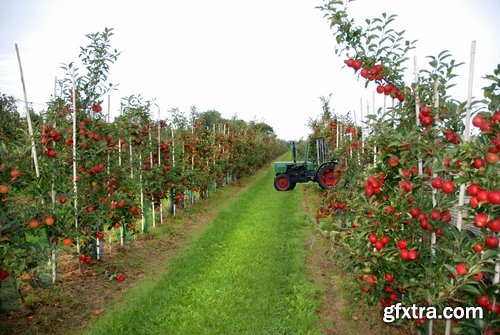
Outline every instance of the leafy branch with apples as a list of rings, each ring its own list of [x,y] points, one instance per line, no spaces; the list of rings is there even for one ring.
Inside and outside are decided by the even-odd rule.
[[[381,18],[367,19],[363,27],[348,16],[348,3],[333,0],[320,7],[329,22],[338,45],[336,52],[361,81],[389,100],[388,107],[367,116],[368,135],[363,139],[364,148],[358,159],[350,159],[336,189],[325,193],[323,202],[317,214],[318,223],[332,243],[332,251],[351,273],[360,290],[354,296],[362,301],[386,307],[395,304],[444,307],[481,306],[485,312],[482,320],[452,320],[450,325],[457,333],[470,334],[480,331],[492,333],[500,327],[499,280],[500,191],[498,187],[498,154],[500,147],[499,66],[488,78],[492,84],[484,89],[484,99],[471,102],[469,106],[450,98],[448,91],[453,85],[456,68],[462,64],[455,61],[447,51],[428,59],[427,68],[421,69],[415,81],[407,85],[403,80],[408,51],[415,47],[415,41],[404,40],[404,33],[391,28],[396,17],[383,14]],[[314,136],[332,136],[328,131],[340,118],[324,112],[313,128]],[[418,328],[426,334],[443,325],[424,319],[401,321],[397,324]],[[468,107],[472,112],[473,136],[466,135],[466,116]],[[341,152],[345,158],[354,143],[345,141],[350,148]]]

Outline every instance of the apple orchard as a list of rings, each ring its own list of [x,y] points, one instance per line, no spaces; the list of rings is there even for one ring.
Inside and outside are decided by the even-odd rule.
[[[498,182],[498,164],[500,148],[500,65],[485,77],[492,83],[483,89],[484,100],[459,102],[448,96],[458,64],[447,51],[428,57],[428,62],[411,83],[403,81],[408,52],[416,46],[391,27],[394,15],[367,20],[365,26],[358,26],[348,15],[343,1],[332,0],[320,7],[331,26],[337,45],[336,54],[346,59],[344,71],[352,71],[368,89],[385,97],[388,106],[366,116],[362,127],[348,117],[335,114],[329,98],[323,98],[323,113],[311,122],[312,138],[323,137],[339,162],[337,185],[332,189],[321,193],[321,207],[317,210],[315,225],[329,241],[330,253],[359,289],[353,293],[358,302],[385,307],[395,304],[444,307],[481,306],[485,317],[480,320],[452,320],[446,324],[424,319],[399,321],[396,325],[415,328],[427,334],[441,328],[461,334],[494,334],[500,327],[499,281],[500,277],[500,192]],[[17,115],[15,99],[1,95],[0,234],[0,284],[11,277],[21,293],[23,276],[27,273],[36,278],[40,267],[50,259],[54,270],[58,249],[69,250],[82,268],[102,257],[101,248],[105,239],[122,244],[136,234],[145,234],[163,221],[164,213],[171,214],[194,203],[197,197],[216,196],[217,189],[255,171],[288,150],[287,144],[277,138],[268,124],[223,119],[217,111],[198,112],[194,106],[187,117],[175,107],[165,121],[152,116],[157,110],[155,103],[138,96],[124,97],[120,115],[111,121],[103,109],[105,96],[114,86],[108,82],[110,67],[120,54],[110,46],[111,28],[88,36],[90,42],[80,53],[81,66],[71,63],[64,65],[67,75],[61,82],[61,94],[50,101],[43,115],[31,114],[31,121]],[[126,278],[117,272],[115,279],[122,282]]]
[[[453,83],[454,71],[459,65],[446,50],[435,57],[429,56],[427,67],[420,70],[411,84],[403,82],[407,52],[414,48],[414,43],[404,39],[404,34],[393,29],[391,25],[396,17],[387,15],[366,21],[366,26],[357,26],[347,13],[347,8],[342,1],[328,1],[321,9],[330,23],[337,45],[336,53],[345,59],[345,71],[349,69],[364,82],[366,88],[384,96],[389,106],[368,115],[363,127],[356,126],[349,118],[335,115],[330,108],[330,99],[324,99],[323,114],[311,122],[312,136],[326,137],[337,156],[344,159],[340,168],[341,178],[333,190],[326,192],[315,219],[331,243],[332,254],[341,261],[359,287],[356,297],[361,301],[386,307],[395,304],[443,307],[481,306],[485,312],[483,320],[453,320],[448,324],[435,325],[434,330],[443,328],[448,335],[451,328],[462,334],[493,333],[500,328],[499,282],[500,270],[499,235],[500,231],[498,169],[500,145],[500,65],[493,69],[494,74],[485,76],[492,84],[483,88],[484,100],[461,103],[451,98],[447,92]],[[429,335],[433,330],[433,321],[424,319],[400,321]],[[471,115],[472,130],[467,127]]]
[[[234,118],[226,121],[217,111],[198,112],[194,106],[187,117],[176,108],[170,109],[168,120],[152,117],[158,110],[154,101],[146,100],[139,95],[122,99],[120,115],[111,122],[104,108],[106,95],[114,87],[108,80],[110,68],[120,53],[111,49],[110,42],[113,31],[107,27],[104,31],[87,35],[90,43],[80,51],[81,64],[70,63],[63,66],[67,73],[66,77],[59,81],[61,88],[60,96],[51,99],[45,112],[40,115],[30,112],[26,119],[18,115],[15,98],[4,95],[0,97],[1,118],[0,215],[0,285],[7,279],[11,279],[22,297],[23,278],[39,281],[48,258],[52,266],[52,282],[57,280],[57,252],[62,249],[73,254],[82,267],[104,257],[102,246],[108,237],[110,243],[124,243],[132,240],[134,235],[146,233],[162,222],[165,215],[193,204],[196,198],[206,198],[225,185],[253,172],[287,150],[286,143],[277,139],[272,128],[265,123],[247,122]],[[117,273],[113,276],[119,281],[125,280],[123,274]]]

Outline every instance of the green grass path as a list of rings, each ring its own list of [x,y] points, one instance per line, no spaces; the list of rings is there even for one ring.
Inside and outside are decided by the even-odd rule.
[[[207,229],[197,236],[183,254],[171,261],[158,264],[166,269],[161,275],[146,280],[128,293],[120,304],[111,308],[87,330],[86,334],[197,334],[229,334],[233,335],[246,334],[256,335],[265,334],[319,334],[316,310],[318,303],[314,298],[318,293],[309,281],[305,270],[303,245],[308,235],[304,212],[300,204],[300,185],[292,192],[276,192],[273,187],[273,175],[271,169],[232,202],[226,205],[221,213]]]

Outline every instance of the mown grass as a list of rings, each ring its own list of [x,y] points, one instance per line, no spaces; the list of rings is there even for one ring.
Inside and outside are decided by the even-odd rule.
[[[122,302],[107,310],[104,315],[87,330],[85,334],[251,334],[318,334],[316,309],[319,303],[314,299],[315,288],[309,283],[304,265],[304,256],[303,246],[307,225],[304,221],[304,213],[299,204],[300,192],[276,192],[272,185],[273,174],[271,170],[224,210],[206,231],[197,237],[184,253],[169,264],[158,264],[158,266],[168,268],[167,272],[145,280],[127,294]]]

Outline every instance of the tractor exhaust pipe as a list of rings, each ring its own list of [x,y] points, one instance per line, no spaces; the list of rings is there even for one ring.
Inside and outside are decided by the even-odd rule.
[[[294,140],[292,143],[292,148],[293,162],[295,165],[296,161],[296,146]]]

